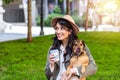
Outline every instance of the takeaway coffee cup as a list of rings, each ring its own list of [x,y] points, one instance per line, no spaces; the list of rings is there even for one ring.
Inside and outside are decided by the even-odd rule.
[[[53,50],[52,51],[51,49],[50,54],[54,54],[55,58],[54,56],[55,60],[55,61],[59,61],[59,51],[56,49]]]

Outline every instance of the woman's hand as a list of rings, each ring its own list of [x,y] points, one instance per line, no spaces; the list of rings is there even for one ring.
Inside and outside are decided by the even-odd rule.
[[[54,59],[55,55],[54,54],[50,54],[49,57],[50,67],[53,71],[54,68],[55,58]]]
[[[65,71],[61,76],[60,80],[67,80],[67,76]]]
[[[70,71],[70,72],[72,75],[76,75],[77,73],[75,68],[71,68]]]
[[[61,76],[61,80],[68,80],[73,76],[71,75],[76,75],[77,73],[75,69],[76,68],[71,68],[69,74],[67,75],[65,71]]]
[[[76,75],[77,74],[75,68],[71,68],[70,70],[70,74],[68,76],[66,80],[69,80],[70,79],[72,75]]]

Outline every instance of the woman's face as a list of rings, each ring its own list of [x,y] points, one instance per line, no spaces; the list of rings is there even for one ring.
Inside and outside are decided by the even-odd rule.
[[[67,27],[63,26],[61,26],[58,22],[56,25],[55,32],[57,36],[58,40],[60,40],[64,41],[68,40],[68,38],[71,33],[69,29]]]

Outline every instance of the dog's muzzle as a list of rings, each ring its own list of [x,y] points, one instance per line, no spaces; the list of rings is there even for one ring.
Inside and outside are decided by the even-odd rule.
[[[75,54],[79,56],[81,53],[81,49],[79,48],[77,48]]]

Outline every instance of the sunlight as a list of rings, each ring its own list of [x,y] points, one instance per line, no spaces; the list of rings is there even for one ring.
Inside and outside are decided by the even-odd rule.
[[[114,0],[109,0],[111,1],[102,2],[98,3],[95,5],[97,9],[95,10],[99,13],[107,13],[116,11],[118,7],[118,3]]]
[[[115,3],[111,2],[107,3],[104,7],[105,10],[110,11],[115,11],[117,9],[117,5]]]

